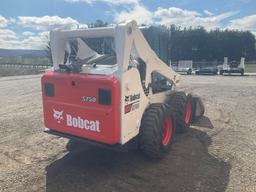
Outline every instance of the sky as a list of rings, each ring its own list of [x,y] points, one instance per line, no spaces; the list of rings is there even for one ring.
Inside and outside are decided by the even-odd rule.
[[[172,23],[182,27],[193,27],[202,26],[209,30],[217,28],[226,29],[249,30],[256,35],[256,0],[1,0],[0,11],[0,48],[13,49],[43,49],[47,40],[50,31],[57,28],[62,29],[66,29],[85,28],[91,23],[99,19],[109,23],[118,23],[127,20],[132,19],[136,20],[138,24],[157,25],[163,25],[170,26]]]

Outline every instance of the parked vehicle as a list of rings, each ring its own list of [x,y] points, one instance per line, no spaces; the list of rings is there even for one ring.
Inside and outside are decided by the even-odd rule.
[[[232,61],[228,64],[224,62],[222,69],[220,71],[220,75],[222,75],[226,73],[230,74],[233,73],[240,73],[243,77],[245,69],[244,61],[245,63],[245,58],[242,57],[240,63],[237,61]]]
[[[204,74],[208,74],[217,75],[218,73],[218,71],[217,66],[200,66],[196,71],[195,69],[195,74],[197,75]]]
[[[171,65],[172,68],[175,72],[183,74],[186,73],[184,74],[190,75],[192,74],[192,70],[193,62],[192,60],[181,60],[177,63],[179,64],[174,65],[176,64]]]

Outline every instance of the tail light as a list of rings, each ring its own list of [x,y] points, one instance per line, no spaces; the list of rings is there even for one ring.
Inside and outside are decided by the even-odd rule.
[[[98,96],[99,104],[104,105],[111,105],[111,90],[107,89],[99,89],[98,92]]]
[[[45,95],[49,97],[53,97],[54,95],[54,84],[50,83],[45,83]]]
[[[129,104],[125,106],[125,114],[130,112],[132,108],[132,104]]]

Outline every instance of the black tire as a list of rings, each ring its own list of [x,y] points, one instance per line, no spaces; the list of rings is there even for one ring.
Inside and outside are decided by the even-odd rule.
[[[187,75],[191,75],[192,74],[192,70],[190,68],[187,72]]]
[[[168,152],[173,141],[174,136],[175,132],[175,116],[173,111],[168,104],[153,104],[148,107],[144,113],[141,123],[139,138],[139,147],[142,152],[146,155],[153,158],[163,158]],[[169,134],[167,138],[165,133],[164,133],[166,125],[166,121],[170,121],[171,123],[171,127],[170,129],[171,133]],[[164,139],[168,138],[168,140]]]
[[[223,75],[224,71],[222,69],[220,72],[220,75]]]
[[[174,110],[176,117],[176,133],[182,133],[186,132],[189,127],[191,122],[192,110],[192,97],[189,93],[188,97],[184,92],[174,92],[171,96],[169,102],[168,102],[172,107]],[[190,105],[190,109],[186,108],[187,104]],[[190,114],[186,114],[189,113],[188,110],[190,110]],[[190,117],[187,117],[188,116]]]

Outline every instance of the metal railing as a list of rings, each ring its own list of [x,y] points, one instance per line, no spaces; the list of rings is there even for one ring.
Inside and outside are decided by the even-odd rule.
[[[193,61],[193,68],[207,67],[208,66],[215,67],[223,65],[223,61]],[[256,66],[256,61],[247,61],[246,60],[245,65],[252,65],[250,64],[254,65],[255,64]],[[177,66],[179,62],[180,61],[172,61],[172,63],[171,64],[175,66],[175,65]]]
[[[0,68],[16,68],[31,69],[46,69],[52,67],[52,65],[50,64],[30,64],[14,63],[0,63]]]

